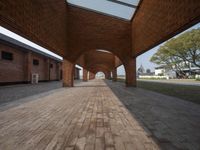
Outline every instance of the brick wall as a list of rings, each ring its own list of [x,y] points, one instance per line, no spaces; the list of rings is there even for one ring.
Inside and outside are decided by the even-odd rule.
[[[50,62],[50,67],[51,65],[50,70],[50,80],[55,80],[59,79],[59,74],[58,76],[59,72],[59,65],[56,61],[52,60]]]
[[[45,56],[23,49],[13,45],[7,44],[9,43],[0,42],[0,84],[15,83],[19,82],[20,83],[30,82],[31,80],[31,76],[34,72],[35,73],[39,74],[39,81],[58,80],[60,79],[60,74],[61,64],[55,60],[48,58]],[[2,59],[1,54],[2,56],[2,51],[9,52],[13,54],[13,60],[6,60]],[[34,59],[39,61],[39,65],[33,65],[33,61]],[[52,68],[51,69],[50,64],[52,64]]]
[[[32,60],[36,59],[37,60],[39,61],[39,65],[33,65],[32,63],[32,73],[36,73],[39,74],[39,80],[45,81],[43,80],[48,80],[48,79],[47,75],[49,74],[44,71],[46,67],[48,67],[47,61],[46,58],[40,55],[33,53],[32,56]]]
[[[22,51],[20,51],[8,46],[0,44],[0,82],[13,82],[24,81],[25,79],[25,73],[24,71],[25,69],[23,64],[25,63],[25,55],[26,53]],[[10,52],[13,53],[13,58],[15,58],[11,61],[9,60],[5,60],[1,58],[2,51]]]

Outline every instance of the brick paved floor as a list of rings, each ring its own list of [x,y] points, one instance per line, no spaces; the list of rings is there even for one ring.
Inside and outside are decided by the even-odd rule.
[[[29,149],[38,150],[46,149],[50,150],[54,149],[77,150],[129,150],[162,149],[190,149],[198,149],[199,133],[199,106],[191,103],[175,99],[168,99],[168,97],[153,93],[149,95],[148,91],[132,88],[125,88],[119,83],[113,83],[106,80],[107,84],[101,80],[91,80],[93,81],[79,83],[73,88],[61,88],[43,96],[32,97],[34,100],[27,102],[0,112],[0,149],[5,150],[25,150]],[[172,139],[168,140],[162,136],[166,134]],[[178,140],[182,143],[178,143],[180,147],[176,146]],[[125,108],[127,107],[131,113]],[[182,117],[186,115],[187,113],[187,117]],[[124,103],[126,107],[122,104]],[[185,146],[190,145],[190,147]]]
[[[134,117],[132,117],[115,95],[112,92],[108,86],[101,80],[93,80],[93,81],[81,83],[77,86],[73,88],[62,88],[51,94],[43,97],[40,97],[36,100],[30,101],[4,111],[0,112],[0,149],[5,150],[24,150],[28,149],[39,150],[45,149],[86,150],[125,150],[142,149],[140,150],[149,149],[159,149],[155,142],[137,121]]]

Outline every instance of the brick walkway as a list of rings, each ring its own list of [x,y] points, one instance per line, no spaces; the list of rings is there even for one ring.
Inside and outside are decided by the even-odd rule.
[[[68,150],[151,150],[164,149],[168,150],[179,149],[184,149],[199,150],[200,144],[200,110],[198,105],[183,101],[178,99],[139,89],[133,88],[126,88],[120,83],[112,83],[111,81],[93,80],[92,81],[79,83],[73,88],[63,88],[57,89],[48,94],[41,96],[32,97],[33,100],[21,103],[21,104],[0,112],[0,149],[5,150],[57,150],[61,149]],[[126,108],[130,109],[130,113]]]
[[[155,142],[137,121],[127,110],[109,88],[102,80],[94,80],[89,82],[81,83],[77,86],[73,88],[62,88],[51,94],[43,97],[40,97],[36,100],[24,103],[18,106],[0,112],[0,149],[5,150],[23,150],[30,149],[37,150],[48,149],[83,150],[132,150],[136,149],[140,150],[151,149],[159,149]]]

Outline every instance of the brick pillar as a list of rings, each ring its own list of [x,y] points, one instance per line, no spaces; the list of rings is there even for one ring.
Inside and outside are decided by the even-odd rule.
[[[88,71],[87,70],[83,68],[83,81],[88,81]]]
[[[63,77],[63,87],[73,87],[74,75],[74,64],[65,59],[63,59],[62,69]]]
[[[128,86],[136,87],[136,59],[130,59],[130,60],[125,63],[127,64],[124,64],[126,72],[126,86],[130,87]]]
[[[25,71],[25,81],[30,82],[31,82],[32,68],[32,53],[30,52],[28,52],[26,56],[26,60]]]
[[[117,68],[114,68],[112,71],[112,81],[115,81],[113,82],[117,81]]]
[[[89,80],[95,79],[95,74],[91,72],[89,72]]]
[[[107,79],[110,80],[111,80],[111,72],[108,72],[108,74]]]

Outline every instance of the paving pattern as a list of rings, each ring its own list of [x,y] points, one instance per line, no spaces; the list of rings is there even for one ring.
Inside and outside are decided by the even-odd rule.
[[[19,105],[8,108],[5,106],[0,106],[0,150],[89,150],[156,150],[160,149],[169,150],[200,150],[200,106],[192,103],[175,98],[137,88],[127,88],[121,83],[99,80],[93,80],[88,82],[82,82],[76,83],[76,86],[72,88],[60,88],[44,94],[38,94],[29,98],[30,100],[22,102],[19,101]],[[1,108],[6,107],[5,110]]]
[[[0,112],[0,149],[5,150],[44,150],[42,149],[51,150],[57,150],[61,149],[68,150],[132,150],[159,149],[159,147],[151,136],[151,135],[127,110],[103,80],[93,80],[93,81],[81,83],[73,88],[61,88],[50,94],[22,104]]]

